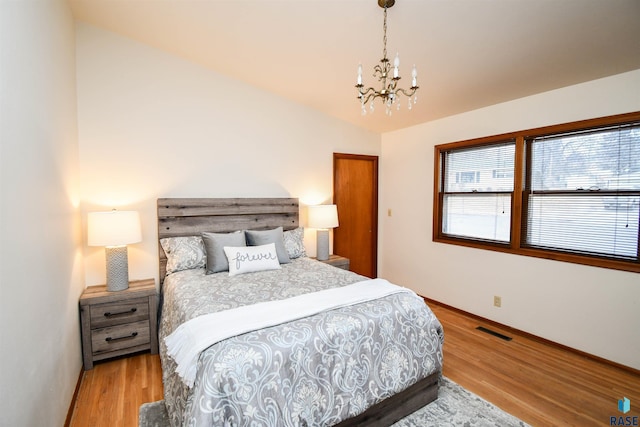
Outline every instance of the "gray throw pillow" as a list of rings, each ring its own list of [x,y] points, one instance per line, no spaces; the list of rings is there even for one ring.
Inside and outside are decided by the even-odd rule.
[[[229,270],[228,260],[224,251],[224,247],[241,247],[246,245],[244,232],[238,231],[239,232],[227,233],[210,233],[206,232],[202,233],[202,240],[203,240],[206,253],[206,274],[210,274]]]
[[[283,241],[283,227],[279,227],[271,230],[245,230],[246,242],[248,246],[259,246],[274,243],[275,245],[278,258],[280,264],[288,263],[291,262]]]

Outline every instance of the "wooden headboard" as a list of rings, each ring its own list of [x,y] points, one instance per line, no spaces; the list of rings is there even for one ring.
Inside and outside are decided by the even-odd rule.
[[[282,226],[285,231],[297,228],[299,224],[299,203],[297,198],[158,198],[157,203],[158,229],[158,238],[199,235],[203,232],[218,232],[222,233],[250,229],[268,229]],[[163,283],[166,273],[166,255],[158,240],[160,284]]]

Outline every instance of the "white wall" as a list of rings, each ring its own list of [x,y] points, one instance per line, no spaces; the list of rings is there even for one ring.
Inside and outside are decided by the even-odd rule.
[[[0,150],[0,243],[0,397],[0,426],[60,426],[64,423],[82,364],[78,312],[78,300],[83,288],[80,230],[74,46],[74,23],[66,2],[61,0],[37,1],[0,1]]]
[[[83,222],[88,211],[116,208],[140,210],[143,229],[143,242],[129,246],[130,278],[157,277],[156,198],[163,197],[299,197],[302,203],[311,204],[330,200],[332,196],[332,152],[341,152],[378,155],[380,151],[380,135],[368,132],[219,74],[195,64],[107,31],[82,23],[77,23],[77,66],[81,191]],[[86,283],[92,285],[105,282],[103,248],[86,247]],[[315,250],[314,233],[307,233],[306,246],[312,256]]]
[[[436,243],[432,242],[434,145],[562,123],[640,110],[640,69],[632,72],[532,96],[431,122],[383,135],[380,174],[381,275],[395,282],[409,287],[424,296],[556,342],[635,368],[640,370],[640,274],[631,273]],[[502,296],[502,308],[493,307],[493,295]],[[390,207],[394,213],[390,218],[385,214]]]

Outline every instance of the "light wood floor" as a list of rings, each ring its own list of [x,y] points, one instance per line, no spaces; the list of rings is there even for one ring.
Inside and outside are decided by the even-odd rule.
[[[487,400],[534,426],[609,426],[611,416],[618,417],[624,415],[617,411],[617,401],[626,396],[631,402],[631,411],[623,416],[640,416],[640,375],[562,349],[497,327],[443,306],[431,303],[431,307],[441,321],[445,330],[444,363],[444,375]],[[70,425],[74,427],[92,427],[137,426],[138,408],[142,403],[163,399],[160,362],[158,355],[142,354],[131,357],[97,363],[93,370],[84,373]],[[483,326],[512,337],[513,341],[506,341],[476,330],[476,326]]]
[[[617,401],[624,397],[630,398],[632,410],[623,416],[640,416],[640,375],[563,349],[556,346],[505,330],[442,306],[429,304],[442,323],[445,331],[444,362],[444,375],[473,392],[533,426],[610,426],[610,417],[624,415],[617,411]],[[511,337],[513,341],[505,341],[475,329],[479,325]]]
[[[76,427],[138,427],[138,408],[144,403],[163,399],[163,392],[161,366],[159,356],[146,353],[129,357],[94,363],[93,369],[83,373],[70,425]]]

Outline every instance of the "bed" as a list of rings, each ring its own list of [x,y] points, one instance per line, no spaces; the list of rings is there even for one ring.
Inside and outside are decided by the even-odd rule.
[[[440,323],[423,301],[412,292],[379,279],[372,280],[306,257],[302,244],[298,200],[293,198],[172,199],[158,199],[158,223],[161,299],[160,345],[165,401],[172,426],[312,426],[389,425],[437,398],[439,382],[441,378],[443,333]],[[206,258],[220,251],[221,241],[234,240],[241,234],[252,246],[245,248],[224,245],[228,266],[217,265],[221,258]],[[242,275],[245,265],[259,265],[258,269]],[[197,351],[184,343],[197,343],[201,349]],[[253,262],[240,265],[240,255]],[[272,243],[273,236],[282,236],[282,242]],[[283,242],[287,260],[281,262]],[[249,326],[259,321],[264,322],[256,329]],[[271,256],[255,255],[258,249]]]

